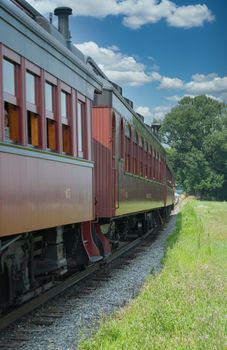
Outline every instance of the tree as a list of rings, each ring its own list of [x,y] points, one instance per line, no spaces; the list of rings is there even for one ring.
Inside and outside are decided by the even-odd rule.
[[[163,142],[170,146],[168,151],[169,159],[175,173],[177,183],[182,186],[186,193],[197,195],[204,197],[211,197],[227,198],[227,116],[225,104],[205,96],[199,96],[197,97],[186,97],[179,101],[178,105],[169,112],[163,122],[161,129],[161,134]]]

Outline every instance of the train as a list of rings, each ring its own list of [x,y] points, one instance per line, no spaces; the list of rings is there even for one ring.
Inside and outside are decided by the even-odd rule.
[[[73,13],[69,7],[60,7],[54,10],[54,15],[58,17],[58,29],[52,22],[52,17],[48,20],[24,0],[1,0],[0,7],[0,215],[0,311],[12,306],[23,303],[37,295],[39,291],[48,289],[53,276],[61,277],[72,271],[80,270],[91,264],[100,262],[123,242],[134,236],[142,235],[148,230],[156,226],[168,216],[174,204],[174,177],[166,156],[166,152],[156,133],[133,108],[133,102],[123,96],[121,87],[110,80],[91,57],[86,56],[72,44],[69,29],[69,16]]]

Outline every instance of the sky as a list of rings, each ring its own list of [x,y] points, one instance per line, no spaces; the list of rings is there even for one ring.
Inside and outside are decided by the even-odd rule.
[[[69,0],[27,0],[31,5],[48,18],[48,14],[59,6],[70,6],[73,10],[73,14],[70,18],[70,26],[72,41],[84,54],[92,57],[108,77],[111,80],[122,86],[124,96],[132,100],[134,104],[134,109],[145,117],[145,122],[150,123],[155,119],[162,119],[177,103],[184,96],[195,96],[203,94],[227,103],[227,0]]]

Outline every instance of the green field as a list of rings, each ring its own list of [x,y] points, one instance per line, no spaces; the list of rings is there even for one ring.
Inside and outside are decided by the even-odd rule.
[[[190,200],[178,215],[176,231],[168,238],[166,254],[163,262],[165,266],[159,275],[151,275],[139,296],[126,307],[117,313],[115,317],[104,319],[99,329],[93,339],[83,340],[78,349],[116,350],[151,349],[188,349],[203,350],[227,349],[227,218],[227,203],[209,202]]]

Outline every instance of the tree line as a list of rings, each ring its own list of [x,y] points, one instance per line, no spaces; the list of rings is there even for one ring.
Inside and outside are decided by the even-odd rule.
[[[161,126],[160,134],[163,142],[168,146],[167,149],[168,157],[174,171],[177,185],[181,187],[186,194],[190,194],[202,198],[213,198],[223,200],[227,200],[227,109],[225,104],[214,99],[204,96],[198,96],[196,97],[185,97],[179,101],[177,106],[172,109],[166,116]]]

